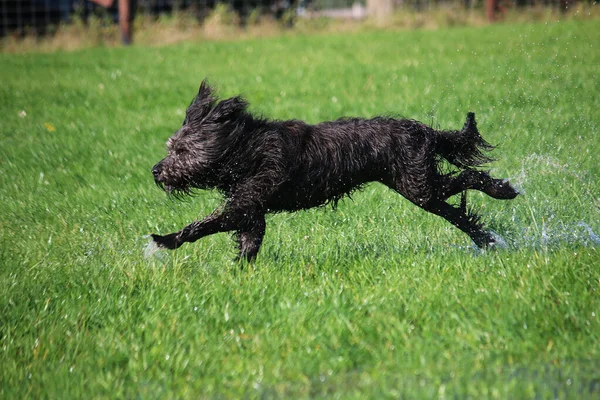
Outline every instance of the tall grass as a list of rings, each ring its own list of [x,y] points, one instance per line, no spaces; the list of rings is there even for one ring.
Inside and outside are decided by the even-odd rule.
[[[123,397],[160,398],[234,397],[443,398],[593,398],[598,396],[600,257],[598,253],[600,202],[598,123],[600,119],[598,21],[506,25],[404,32],[376,31],[327,35],[293,36],[228,42],[184,43],[162,47],[100,48],[49,54],[0,55],[0,326],[0,396],[6,398],[44,397],[55,398]],[[184,111],[203,77],[208,76],[223,96],[244,93],[256,113],[277,118],[299,118],[313,122],[349,115],[399,114],[445,128],[460,128],[467,111],[476,112],[482,135],[497,147],[491,173],[513,179],[525,193],[512,202],[500,202],[473,192],[468,200],[483,213],[487,224],[508,243],[505,250],[478,252],[465,236],[440,218],[424,213],[381,185],[372,184],[333,211],[325,209],[269,216],[265,243],[257,261],[240,272],[231,238],[223,233],[148,259],[143,256],[149,232],[170,232],[212,211],[221,201],[216,193],[204,192],[185,202],[172,201],[153,185],[150,167],[165,154],[164,142],[183,120]]]

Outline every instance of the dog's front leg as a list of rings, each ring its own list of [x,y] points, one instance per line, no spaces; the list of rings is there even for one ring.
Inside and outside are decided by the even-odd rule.
[[[255,259],[261,246],[265,233],[266,224],[264,216],[256,217],[258,218],[254,218],[251,225],[242,231],[238,231],[236,235],[236,239],[238,243],[238,256],[236,257],[236,261],[243,260],[251,261]]]
[[[223,231],[226,226],[220,221],[227,220],[222,214],[214,213],[200,221],[196,221],[188,225],[180,231],[169,234],[163,236],[155,234],[150,235],[159,247],[170,249],[176,249],[186,242],[193,242],[205,236],[221,231]]]
[[[188,225],[180,231],[163,236],[154,234],[151,235],[155,243],[160,247],[170,249],[176,249],[186,242],[194,242],[206,236],[216,233],[243,229],[250,224],[255,219],[264,220],[264,216],[252,218],[252,214],[237,208],[226,207],[223,211],[217,211],[200,221],[196,221]]]

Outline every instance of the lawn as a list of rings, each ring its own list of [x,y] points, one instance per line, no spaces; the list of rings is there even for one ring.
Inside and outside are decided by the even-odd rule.
[[[164,47],[97,48],[68,53],[0,55],[0,398],[400,398],[597,398],[600,394],[600,159],[600,21],[574,22],[510,25],[403,32],[376,31],[323,35],[296,35],[228,42],[183,43]],[[208,77],[222,96],[244,93],[254,112],[274,118],[298,118],[313,122],[346,116],[403,115],[446,129],[460,129],[468,111],[475,111],[483,137],[497,146],[492,174],[511,179],[524,193],[513,201],[501,202],[473,192],[468,199],[484,216],[485,223],[506,241],[506,248],[483,252],[475,249],[468,237],[440,218],[428,214],[379,184],[371,184],[335,209],[325,208],[268,217],[265,243],[255,263],[240,271],[230,235],[218,234],[170,252],[144,257],[149,232],[169,233],[211,212],[221,202],[218,193],[204,192],[183,202],[167,197],[152,181],[151,166],[165,155],[165,141],[181,124],[186,108],[204,77]]]

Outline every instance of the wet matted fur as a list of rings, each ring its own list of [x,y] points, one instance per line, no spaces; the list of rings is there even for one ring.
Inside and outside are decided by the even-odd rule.
[[[172,249],[214,233],[232,231],[236,233],[240,258],[250,260],[256,257],[265,233],[265,214],[306,209],[331,203],[335,206],[341,198],[369,182],[380,182],[427,211],[443,217],[470,237],[481,248],[496,244],[494,236],[483,228],[476,215],[467,211],[465,197],[466,189],[479,190],[496,199],[513,199],[519,193],[505,180],[492,178],[489,174],[475,168],[491,160],[485,153],[493,148],[479,134],[473,113],[468,113],[466,122],[461,130],[440,131],[414,120],[377,117],[369,119],[347,118],[311,125],[298,120],[280,121],[263,119],[248,113],[246,101],[240,96],[218,101],[205,79],[187,111],[183,126],[167,141],[168,155],[153,167],[152,172],[156,183],[169,192],[178,195],[190,194],[196,189],[218,189],[225,197],[224,205],[202,220],[193,222],[178,232],[165,235],[152,235],[154,242],[160,247]],[[462,193],[461,204],[457,207],[446,202],[447,198]],[[443,159],[456,167],[452,172],[443,172],[440,168]]]

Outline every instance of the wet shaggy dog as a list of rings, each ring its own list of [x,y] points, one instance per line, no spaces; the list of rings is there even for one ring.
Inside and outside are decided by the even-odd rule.
[[[468,235],[479,248],[495,245],[495,237],[483,228],[476,215],[467,211],[465,197],[466,189],[479,190],[496,199],[512,199],[519,193],[505,180],[492,178],[489,174],[474,168],[492,160],[484,153],[493,148],[479,134],[473,113],[469,113],[462,130],[439,131],[414,120],[379,117],[370,119],[348,118],[311,125],[298,120],[270,121],[250,115],[244,98],[236,97],[218,101],[205,79],[187,111],[183,126],[167,141],[168,155],[152,168],[155,182],[168,192],[177,195],[191,194],[195,189],[217,189],[225,196],[224,204],[210,215],[185,227],[180,231],[163,236],[154,234],[152,238],[159,247],[172,249],[214,233],[233,231],[237,240],[240,259],[254,260],[259,250],[265,233],[265,214],[306,209],[330,203],[335,206],[338,200],[369,182],[379,182],[394,190],[421,208],[444,218]],[[462,193],[460,206],[454,206],[446,202],[449,197]],[[439,168],[444,159],[457,168]]]

